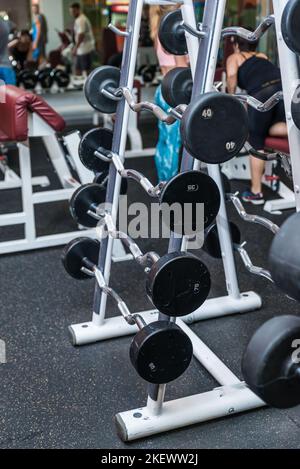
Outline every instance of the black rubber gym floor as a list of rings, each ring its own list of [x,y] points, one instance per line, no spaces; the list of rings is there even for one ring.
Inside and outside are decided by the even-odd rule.
[[[94,282],[76,282],[65,273],[60,260],[62,247],[2,256],[0,266],[1,321],[0,337],[6,341],[8,364],[0,366],[0,448],[241,448],[300,448],[300,408],[282,411],[265,408],[189,427],[126,444],[122,443],[116,435],[113,420],[115,413],[145,405],[147,385],[138,378],[129,361],[127,352],[130,338],[117,339],[78,348],[74,348],[69,341],[67,331],[68,325],[91,319]],[[237,258],[237,263],[241,290],[254,290],[263,296],[263,308],[259,311],[201,322],[192,325],[192,329],[212,348],[237,375],[241,376],[240,367],[241,355],[253,332],[264,322],[275,315],[300,313],[300,306],[282,295],[267,280],[249,276]],[[140,268],[132,262],[113,264],[111,284],[127,302],[133,312],[152,307],[145,297],[144,282]],[[189,370],[177,381],[168,386],[166,398],[171,399],[207,391],[218,385],[195,360]],[[230,206],[229,211],[232,220],[238,222],[254,263],[267,267],[267,255],[272,236],[262,228],[243,223]],[[65,202],[38,208],[37,215],[41,234],[51,231],[74,229]],[[221,263],[199,253],[210,269],[213,283],[211,297],[225,294],[224,276]],[[32,144],[34,174],[50,174],[54,186],[58,183],[49,170],[44,149],[38,140]],[[129,166],[142,170],[154,181],[155,171],[152,157],[128,161]],[[19,202],[17,191],[1,192],[0,211],[14,210]],[[143,249],[156,249],[160,254],[166,251],[167,241],[141,240],[140,244]],[[129,200],[150,201],[133,181],[129,186]],[[155,135],[155,122],[150,121],[145,127],[145,143],[153,146]],[[5,229],[1,228],[1,240],[18,233],[15,228]],[[279,225],[292,211],[280,216],[271,216]],[[249,211],[262,214],[262,209],[249,206]],[[233,189],[242,189],[245,184],[234,182]],[[109,314],[116,314],[115,308],[109,302]]]

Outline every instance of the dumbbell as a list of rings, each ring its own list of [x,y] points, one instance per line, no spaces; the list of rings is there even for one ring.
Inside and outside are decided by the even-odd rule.
[[[136,244],[129,236],[124,233],[116,231],[110,220],[110,217],[102,210],[97,209],[95,202],[97,189],[94,184],[89,187],[83,189],[83,193],[77,195],[71,204],[71,214],[77,222],[84,226],[88,216],[97,226],[97,233],[100,239],[103,239],[107,234],[115,239],[120,239],[123,244],[128,248],[137,262],[144,267],[147,274],[146,289],[148,296],[157,309],[161,312],[169,316],[183,316],[191,313],[201,306],[208,296],[210,289],[210,275],[208,270],[204,264],[195,256],[191,254],[182,252],[177,252],[160,257],[155,253],[150,252],[144,255]],[[108,227],[107,223],[107,219],[110,223]]]
[[[199,213],[199,204],[204,204],[205,214],[204,226],[207,227],[212,223],[218,213],[220,205],[220,195],[218,187],[211,177],[199,171],[189,171],[180,173],[167,182],[155,186],[142,174],[135,170],[125,169],[120,157],[116,154],[111,152],[112,144],[112,132],[107,129],[103,129],[96,128],[91,130],[82,137],[79,149],[79,154],[81,161],[85,167],[96,172],[107,171],[107,165],[111,163],[115,165],[116,169],[121,176],[126,179],[133,179],[140,184],[145,191],[152,197],[158,198],[161,205],[163,219],[172,231],[182,234],[193,234],[198,229],[197,213]],[[191,208],[192,222],[189,227],[183,215],[182,220],[176,219],[177,220],[170,219],[170,207],[175,204],[180,207],[182,215],[187,205]],[[99,194],[98,200],[102,199]]]
[[[252,337],[243,356],[242,363],[242,368],[243,376],[249,388],[267,404],[277,408],[289,408],[300,404],[300,352],[299,348],[300,342],[300,318],[292,315],[286,315],[273,318],[261,326]]]
[[[300,0],[289,0],[284,9],[282,15],[281,26],[282,36],[285,42],[290,49],[296,54],[300,55],[300,31],[299,27],[300,21]]]
[[[227,94],[216,92],[206,93],[198,97],[196,101],[188,105],[182,103],[166,113],[158,106],[149,102],[141,102],[137,103],[129,88],[119,88],[120,74],[120,69],[109,66],[104,66],[96,69],[90,74],[85,84],[85,96],[90,105],[100,112],[108,114],[116,111],[118,101],[124,98],[134,112],[145,110],[150,111],[160,120],[169,125],[173,124],[177,119],[181,121],[180,130],[184,146],[193,157],[204,162],[214,164],[224,163],[238,154],[247,140],[248,134],[248,117],[246,109],[236,97]]]
[[[54,77],[52,71],[53,70],[49,67],[47,67],[37,72],[37,80],[43,89],[49,89],[53,86],[54,82]]]
[[[239,255],[246,269],[252,274],[265,278],[273,283],[272,275],[269,271],[261,267],[254,265],[245,247],[247,242],[241,242],[241,234],[239,229],[237,225],[230,221],[229,225],[231,237],[234,249]],[[212,224],[205,232],[204,237],[203,250],[212,257],[216,259],[222,259],[222,253],[220,243],[218,228],[216,224]]]
[[[188,367],[191,361],[193,353],[193,349],[191,341],[181,328],[173,322],[161,320],[146,324],[143,318],[138,314],[132,314],[129,310],[126,304],[113,289],[107,286],[101,271],[97,266],[99,255],[99,251],[100,245],[98,241],[89,238],[81,237],[72,241],[65,247],[62,258],[63,264],[68,274],[77,279],[87,279],[95,276],[99,288],[116,302],[118,308],[127,323],[138,327],[139,331],[135,336],[130,346],[130,360],[140,377],[151,383],[158,384],[167,383],[176,379],[184,373]]]
[[[59,88],[64,89],[68,87],[70,83],[70,75],[65,71],[61,69],[57,68],[52,71],[52,74],[54,82],[56,83]]]
[[[34,90],[38,82],[37,76],[35,72],[33,71],[24,69],[17,72],[17,79],[18,85],[22,85],[25,89],[32,90]]]

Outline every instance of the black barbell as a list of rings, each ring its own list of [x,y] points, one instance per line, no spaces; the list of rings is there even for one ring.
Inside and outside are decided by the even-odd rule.
[[[122,176],[123,180],[132,179],[139,183],[144,190],[152,197],[157,198],[161,206],[161,210],[164,222],[170,227],[170,230],[181,234],[192,234],[198,230],[202,221],[197,217],[201,214],[199,208],[202,203],[204,207],[204,227],[207,228],[214,220],[218,213],[220,206],[220,195],[218,187],[212,178],[203,172],[197,171],[190,171],[182,172],[178,174],[165,183],[161,183],[155,186],[141,173],[135,170],[125,168],[119,156],[111,152],[112,142],[112,131],[105,129],[93,129],[83,136],[81,142],[79,149],[79,155],[82,162],[87,168],[96,172],[107,171],[109,164],[114,164],[118,173]],[[171,206],[180,208],[181,213],[175,219],[170,212]],[[187,220],[185,209],[190,207],[191,220]],[[104,202],[105,193],[102,191],[102,200],[99,192],[99,198]]]
[[[131,313],[126,304],[115,291],[106,284],[102,273],[97,266],[99,255],[100,244],[97,240],[81,237],[70,242],[65,248],[62,257],[63,264],[68,274],[77,279],[87,279],[95,276],[98,285],[101,290],[112,298],[116,303],[120,312],[128,324],[137,326],[139,331],[135,336],[130,346],[130,360],[139,375],[148,382],[156,384],[167,383],[176,379],[184,373],[190,364],[193,354],[193,349],[192,342],[184,331],[173,322],[162,320],[146,324],[141,315]]]
[[[85,95],[91,106],[102,113],[114,113],[119,100],[125,99],[132,110],[138,112],[145,110],[152,112],[157,118],[168,125],[172,125],[176,120],[180,120],[180,130],[184,145],[193,158],[212,164],[224,163],[238,154],[243,147],[248,137],[248,117],[246,109],[236,97],[224,93],[214,92],[206,93],[198,97],[196,101],[188,105],[181,103],[167,113],[157,105],[149,102],[136,102],[129,88],[119,88],[120,70],[110,66],[104,66],[96,69],[90,74],[85,84]],[[170,96],[175,99],[174,93],[170,91]],[[172,80],[173,86],[177,80]]]

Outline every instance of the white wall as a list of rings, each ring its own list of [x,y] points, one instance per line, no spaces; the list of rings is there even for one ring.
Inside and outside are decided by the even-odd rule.
[[[60,31],[64,31],[64,15],[63,0],[40,0],[39,2],[41,11],[46,17],[48,24],[48,36],[47,53],[52,50],[58,48],[60,44],[60,41],[56,29]]]

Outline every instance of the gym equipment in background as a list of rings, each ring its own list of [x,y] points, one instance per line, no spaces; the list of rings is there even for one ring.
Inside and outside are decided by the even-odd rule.
[[[242,370],[245,381],[253,392],[268,405],[279,408],[289,408],[300,404],[300,367],[299,348],[300,326],[300,318],[295,316],[287,315],[273,318],[268,321],[255,332],[248,345],[244,354],[242,362]]]
[[[131,314],[126,304],[114,290],[107,286],[103,276],[97,265],[99,254],[99,241],[88,238],[81,237],[73,240],[65,247],[62,258],[65,269],[74,279],[87,279],[94,276],[100,289],[108,295],[115,301],[122,316],[128,325],[137,327],[139,331],[132,340],[130,347],[130,359],[133,366],[141,377],[150,383],[170,382],[176,379],[184,373],[188,367],[191,361],[193,353],[193,348],[192,343],[188,336],[183,332],[181,328],[174,323],[167,321],[154,321],[147,325],[142,316],[138,314]]]
[[[5,226],[25,224],[25,233],[23,239],[0,242],[0,254],[22,251],[64,244],[74,237],[77,232],[52,234],[41,236],[37,235],[34,209],[36,205],[65,200],[69,200],[75,189],[81,184],[92,180],[93,174],[81,165],[76,147],[79,143],[79,136],[75,131],[65,137],[69,150],[69,158],[79,179],[75,180],[65,158],[65,153],[55,132],[61,131],[66,127],[62,118],[41,98],[29,92],[13,86],[5,86],[5,98],[0,105],[0,110],[7,119],[2,119],[0,124],[1,134],[1,140],[6,144],[12,142],[16,144],[19,153],[20,171],[20,176],[13,172],[4,160],[0,166],[4,173],[4,180],[0,184],[0,189],[10,189],[21,188],[22,200],[22,208],[20,212],[14,213],[7,213],[0,215],[0,225]],[[32,178],[31,169],[31,160],[33,156],[28,145],[28,140],[32,137],[41,137],[62,188],[55,190],[51,189],[42,191],[33,192],[32,185],[46,187],[50,184],[47,177]],[[89,235],[93,236],[94,231],[90,231]]]

